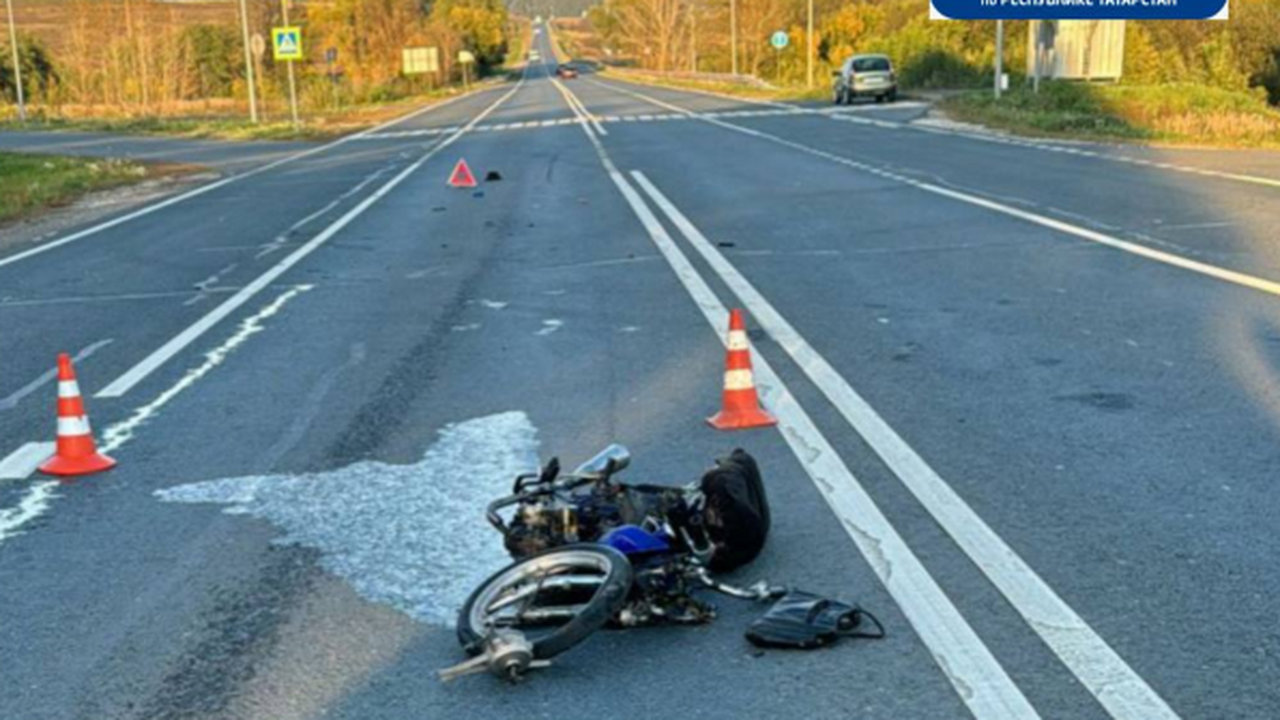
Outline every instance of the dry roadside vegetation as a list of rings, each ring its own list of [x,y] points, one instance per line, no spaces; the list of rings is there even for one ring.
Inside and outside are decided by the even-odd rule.
[[[1280,110],[1266,102],[1265,95],[1255,91],[1225,89],[1185,83],[1144,86],[1093,86],[1081,84],[1051,83],[1038,95],[1020,87],[997,102],[986,92],[948,98],[941,106],[954,118],[1028,135],[1149,142],[1169,144],[1280,148]]]
[[[268,121],[264,128],[244,128],[248,88],[237,3],[221,0],[176,3],[159,0],[20,0],[16,5],[24,89],[38,121],[64,125],[92,119],[98,128],[219,136],[276,137],[293,135],[287,124],[287,81],[285,64],[272,62],[270,49],[255,63],[262,108]],[[463,68],[455,62],[459,50],[469,50],[478,59],[469,79],[501,71],[511,35],[519,30],[499,0],[329,0],[325,2],[293,2],[290,21],[302,27],[307,60],[297,64],[301,108],[311,125],[302,135],[324,135],[380,115],[363,107],[447,92],[463,84]],[[408,77],[401,74],[401,50],[406,47],[439,47],[440,73]],[[250,32],[270,38],[270,28],[283,24],[279,0],[249,0]],[[0,41],[0,95],[7,101],[0,114],[12,118],[16,97],[10,47]]]
[[[1223,145],[1280,146],[1280,0],[1232,0],[1230,21],[1128,22],[1126,28],[1123,80],[1114,86],[1055,83],[1038,96],[1026,91],[1027,22],[1006,22],[1005,67],[1014,91],[998,104],[978,90],[991,87],[995,55],[993,22],[931,21],[923,0],[816,0],[816,89],[806,89],[805,16],[807,0],[738,0],[740,73],[756,80],[748,83],[731,76],[728,0],[607,0],[589,11],[585,22],[563,25],[566,49],[630,73],[631,79],[783,100],[827,98],[830,71],[852,53],[881,52],[893,58],[903,90],[972,89],[976,92],[949,99],[943,106],[957,117],[1018,132],[1112,139]],[[777,29],[786,29],[793,42],[780,53],[769,47],[768,38]]]

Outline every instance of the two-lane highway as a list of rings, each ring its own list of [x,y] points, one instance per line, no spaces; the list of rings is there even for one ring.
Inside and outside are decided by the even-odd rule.
[[[522,81],[496,85],[340,142],[267,157],[216,184],[0,258],[0,467],[22,468],[21,449],[53,439],[51,367],[57,352],[74,352],[97,433],[121,461],[119,469],[64,486],[16,470],[0,482],[0,718],[607,717],[673,712],[700,717],[1272,717],[1279,707],[1280,643],[1273,629],[1277,505],[1269,486],[1277,454],[1275,266],[1268,248],[1278,189],[1258,182],[1039,146],[919,129],[920,107],[797,110],[583,76],[559,81],[550,62],[531,64]],[[762,608],[725,599],[713,625],[600,633],[516,687],[481,676],[441,685],[434,673],[462,657],[446,618],[474,586],[503,562],[499,538],[483,521],[483,504],[507,491],[513,470],[556,455],[572,464],[612,441],[631,447],[633,481],[686,482],[735,445],[759,457],[775,512],[766,553],[734,579],[766,578],[863,604],[885,622],[890,637],[811,653],[755,652],[741,633]],[[725,436],[704,425],[719,401],[727,307],[745,307],[752,322],[757,382],[780,427]],[[452,164],[464,157],[483,182],[474,190],[445,187]],[[537,31],[542,57],[555,57],[545,29]],[[1264,179],[1265,161],[1234,173]]]

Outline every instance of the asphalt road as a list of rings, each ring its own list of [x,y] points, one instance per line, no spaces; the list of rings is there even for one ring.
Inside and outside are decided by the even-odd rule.
[[[588,76],[560,82],[535,63],[520,83],[495,86],[339,143],[269,153],[218,182],[91,228],[0,253],[0,477],[0,570],[0,718],[609,717],[667,714],[689,717],[1275,717],[1280,711],[1274,473],[1280,454],[1280,258],[1275,251],[1280,165],[1268,154],[1146,150],[1017,141],[931,123],[920,105],[795,108],[763,105]],[[506,489],[512,469],[556,454],[572,464],[612,441],[632,449],[631,480],[687,482],[736,445],[759,457],[775,511],[766,553],[734,580],[766,578],[859,603],[881,617],[890,636],[808,653],[754,652],[741,635],[760,607],[725,599],[714,625],[601,633],[517,687],[479,676],[441,685],[433,674],[462,656],[442,618],[502,557],[478,509]],[[54,384],[42,380],[59,352],[74,352],[95,429],[120,467],[64,486],[24,471],[23,452],[51,439]],[[760,388],[780,428],[722,435],[703,423],[719,402],[725,307],[748,310]],[[457,159],[502,177],[466,191],[444,185]]]
[[[143,161],[201,165],[222,170],[256,166],[307,149],[308,143],[277,141],[267,141],[248,143],[230,143],[211,140],[123,135],[111,133],[68,131],[0,131],[0,151],[73,155],[91,157],[127,158]]]

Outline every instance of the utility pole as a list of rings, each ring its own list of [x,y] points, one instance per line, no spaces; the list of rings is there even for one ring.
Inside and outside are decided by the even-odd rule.
[[[807,87],[812,90],[814,86],[814,72],[815,48],[814,25],[814,0],[808,0],[807,7]]]
[[[258,124],[258,117],[256,91],[256,76],[251,55],[246,0],[239,0],[242,30],[242,37],[246,70],[248,85],[248,90],[251,122]]]
[[[697,27],[697,10],[696,3],[690,3],[690,24],[691,62],[691,72],[696,74],[698,69]]]
[[[998,100],[1001,98],[1003,74],[1003,54],[1004,32],[1003,19],[998,19],[996,25],[996,44],[994,66],[995,70],[994,89],[994,98]]]
[[[287,60],[287,73],[289,85],[292,123],[296,131],[300,126],[298,109],[296,85],[294,63],[296,62],[292,60]],[[290,26],[289,15],[289,6],[290,0],[281,0],[282,13],[284,26]]]
[[[9,33],[13,59],[18,117],[20,122],[26,123],[26,113],[24,92],[21,71],[20,55],[17,40],[15,20],[12,4],[12,0],[6,0],[9,25]]]
[[[730,0],[731,45],[732,73],[736,77],[739,73],[737,32],[736,0]]]

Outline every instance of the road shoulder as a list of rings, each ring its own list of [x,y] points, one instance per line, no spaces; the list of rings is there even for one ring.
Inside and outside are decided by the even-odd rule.
[[[138,182],[85,193],[66,203],[27,210],[20,216],[0,223],[0,255],[42,242],[65,232],[156,201],[221,177],[217,172],[196,165],[165,164],[148,166],[148,175]]]

